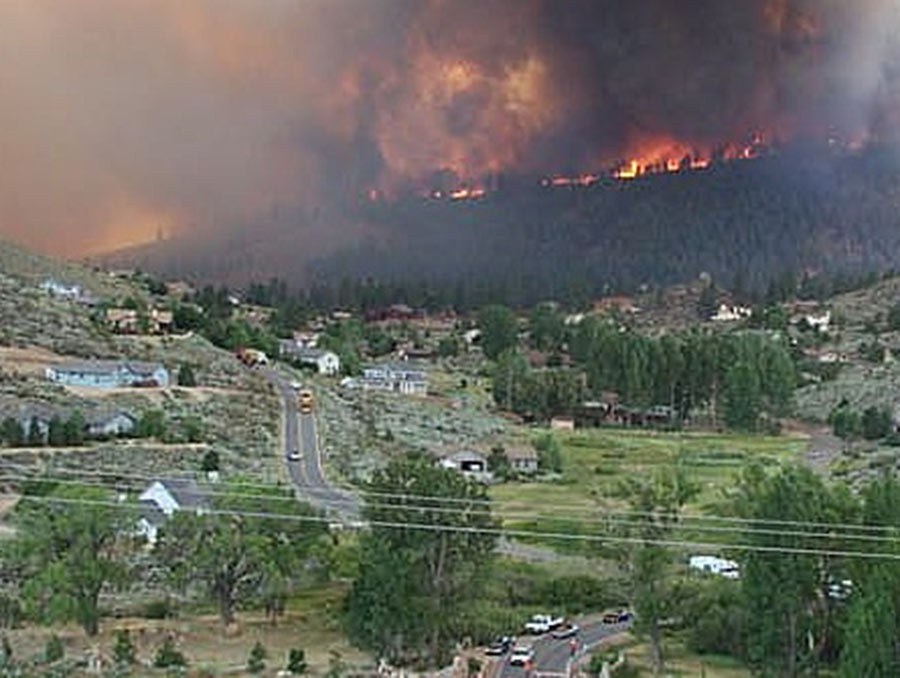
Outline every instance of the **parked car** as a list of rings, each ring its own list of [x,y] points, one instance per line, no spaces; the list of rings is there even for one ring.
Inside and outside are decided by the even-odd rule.
[[[631,612],[625,608],[618,610],[604,613],[601,621],[605,624],[616,624],[628,622],[631,620],[632,616]]]
[[[502,636],[495,639],[488,647],[485,652],[488,655],[498,656],[506,654],[513,646],[516,638],[508,636]]]
[[[574,623],[568,622],[560,626],[551,633],[552,637],[555,639],[565,639],[574,637],[579,633],[580,627]]]
[[[554,617],[550,615],[542,614],[534,615],[525,625],[525,630],[532,634],[538,635],[549,632],[563,624],[564,620],[562,617]]]
[[[533,661],[534,657],[534,649],[530,646],[521,645],[523,646],[516,646],[513,650],[508,662],[513,665],[523,666]]]
[[[292,461],[296,461],[300,460],[302,456],[298,448],[293,448],[288,454],[288,460]]]

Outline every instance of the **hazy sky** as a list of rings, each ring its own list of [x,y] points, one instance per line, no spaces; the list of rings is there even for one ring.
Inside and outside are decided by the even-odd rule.
[[[2,0],[0,8],[0,233],[46,251],[76,256],[152,239],[160,230],[167,234],[254,221],[278,205],[309,205],[351,198],[369,186],[391,191],[444,169],[468,179],[513,167],[548,172],[586,169],[675,139],[706,147],[762,129],[774,135],[832,129],[852,137],[892,128],[896,107],[893,59],[898,0],[642,0],[148,0]]]

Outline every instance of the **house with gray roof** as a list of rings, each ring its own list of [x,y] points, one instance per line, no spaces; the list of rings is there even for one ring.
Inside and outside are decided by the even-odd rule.
[[[428,387],[427,375],[425,371],[403,362],[383,363],[365,368],[362,377],[357,380],[358,385],[364,390],[371,390],[393,392],[409,395],[426,395]]]
[[[149,387],[168,387],[170,383],[170,374],[163,364],[124,360],[94,360],[81,362],[72,362],[55,365],[46,368],[46,375],[49,380],[63,385],[102,388],[117,388],[138,386]]]
[[[138,532],[147,539],[148,544],[153,545],[157,541],[159,530],[177,511],[189,511],[201,516],[212,504],[211,492],[201,487],[193,477],[180,477],[155,480],[138,496],[138,503],[141,508],[138,523]]]

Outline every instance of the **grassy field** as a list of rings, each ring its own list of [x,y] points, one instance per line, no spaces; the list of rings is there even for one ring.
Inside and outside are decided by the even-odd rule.
[[[678,461],[687,467],[690,476],[699,486],[699,494],[687,509],[689,513],[715,513],[725,489],[731,486],[742,467],[753,460],[769,465],[798,459],[808,444],[808,439],[799,435],[775,437],[685,432],[666,433],[641,430],[597,429],[561,434],[563,471],[557,480],[534,482],[512,482],[492,487],[491,494],[497,500],[504,515],[504,527],[518,527],[579,534],[598,531],[600,525],[583,520],[599,507],[615,507],[623,505],[615,496],[617,487],[628,477],[644,477],[660,467]]]
[[[733,658],[708,655],[703,656],[692,654],[680,644],[666,644],[666,662],[665,675],[674,677],[721,678],[748,678],[752,675],[750,670]],[[638,670],[636,676],[651,676],[652,672],[649,664],[647,646],[642,644],[629,646],[625,651],[628,664]]]

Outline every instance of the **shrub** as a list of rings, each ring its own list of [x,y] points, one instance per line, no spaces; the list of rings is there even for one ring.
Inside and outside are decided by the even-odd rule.
[[[301,675],[306,673],[308,667],[305,658],[305,654],[304,650],[297,648],[291,648],[288,653],[286,668],[287,671],[293,675]]]
[[[53,663],[62,659],[65,653],[64,647],[60,638],[55,633],[46,642],[44,653],[44,658],[47,663]]]
[[[154,667],[159,668],[187,667],[187,662],[186,657],[175,646],[173,638],[169,635],[158,648],[154,658]]]
[[[247,668],[250,673],[259,673],[265,669],[265,661],[267,654],[265,647],[260,641],[257,641],[251,650],[248,659]]]
[[[177,376],[177,382],[179,386],[188,387],[196,387],[197,383],[195,374],[193,368],[190,364],[185,363],[180,366]]]
[[[165,599],[161,599],[148,602],[144,606],[142,615],[145,619],[160,620],[169,618],[173,616],[173,610],[170,602]]]
[[[114,661],[117,666],[130,666],[136,663],[136,651],[128,630],[121,630],[117,632],[115,644],[113,648],[113,657]]]

